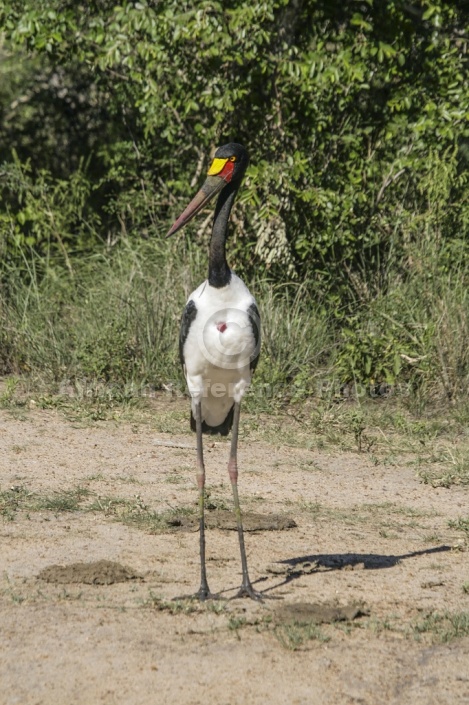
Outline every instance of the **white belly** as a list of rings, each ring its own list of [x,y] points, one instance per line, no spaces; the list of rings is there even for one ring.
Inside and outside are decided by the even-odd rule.
[[[185,372],[188,388],[192,398],[192,408],[195,416],[195,406],[200,400],[202,408],[202,419],[211,426],[217,426],[224,421],[233,403],[241,400],[251,380],[251,361],[256,352],[256,342],[248,310],[255,301],[246,286],[236,275],[232,275],[232,280],[228,286],[221,289],[215,289],[204,282],[188,299],[195,302],[197,310],[196,316],[190,327],[183,349]]]

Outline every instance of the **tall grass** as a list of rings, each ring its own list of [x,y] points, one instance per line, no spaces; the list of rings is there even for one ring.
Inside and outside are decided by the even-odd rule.
[[[27,263],[27,269],[14,269],[4,273],[2,291],[2,362],[4,371],[32,374],[45,382],[58,383],[64,380],[95,379],[118,384],[136,382],[153,382],[158,386],[164,379],[176,375],[176,335],[178,318],[192,272],[166,249],[146,244],[134,249],[126,241],[113,253],[81,258],[73,263],[73,269],[57,266],[42,268],[42,262],[32,256]],[[196,260],[192,269],[198,269]]]
[[[391,266],[387,275],[386,286],[361,302],[350,332],[354,338],[351,345],[342,344],[351,342],[343,333],[336,368],[355,377],[354,364],[361,382],[365,378],[388,381],[392,384],[405,384],[407,392],[424,402],[453,403],[462,398],[466,398],[469,387],[469,262],[467,248],[461,246],[461,242],[442,242],[431,235],[405,248],[405,257]]]
[[[404,269],[401,264],[388,268],[386,286],[377,289],[364,277],[361,284],[362,298],[346,315],[318,291],[314,279],[297,285],[281,286],[259,277],[248,283],[258,301],[263,321],[263,349],[251,398],[258,408],[266,400],[297,400],[320,394],[341,394],[346,384],[369,394],[384,384],[424,403],[452,404],[466,396],[469,385],[469,266],[463,254],[447,258],[448,246],[427,240],[417,248]],[[144,241],[137,244],[125,239],[111,251],[78,259],[70,258],[65,267],[26,253],[15,265],[3,265],[0,283],[0,373],[26,376],[57,391],[71,385],[81,385],[97,381],[110,386],[147,385],[157,388],[169,384],[183,388],[177,348],[180,315],[188,294],[206,275],[206,250],[182,238],[174,241]],[[349,285],[357,290],[357,280]]]
[[[3,373],[27,374],[44,383],[59,386],[63,383],[97,379],[111,384],[150,384],[157,388],[169,383],[182,385],[178,353],[179,319],[188,294],[206,277],[206,254],[201,249],[184,241],[177,243],[145,242],[135,246],[126,241],[110,255],[101,254],[73,262],[73,267],[46,266],[33,255],[21,267],[4,270],[1,291],[0,365]],[[313,313],[311,296],[304,285],[284,293],[264,279],[250,283],[262,311],[264,333],[262,361],[257,374],[260,385],[276,388],[304,377],[304,367],[312,370],[329,357],[330,336],[323,318]]]

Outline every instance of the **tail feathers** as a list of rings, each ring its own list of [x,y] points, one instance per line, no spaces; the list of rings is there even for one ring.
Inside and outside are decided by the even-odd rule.
[[[206,423],[204,419],[202,422],[202,432],[206,434],[212,435],[219,434],[225,437],[229,433],[232,427],[234,414],[234,403],[226,417],[222,423],[217,426],[211,426]],[[191,409],[190,427],[192,431],[196,432],[196,422]]]

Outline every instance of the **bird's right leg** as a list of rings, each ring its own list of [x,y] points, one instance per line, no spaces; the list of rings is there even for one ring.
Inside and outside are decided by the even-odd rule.
[[[233,492],[235,512],[237,524],[242,566],[242,585],[236,596],[239,597],[249,597],[255,600],[263,601],[263,595],[254,589],[249,577],[244,539],[244,535],[241,512],[238,493],[238,480],[237,451],[239,427],[240,409],[240,403],[235,401],[234,410],[234,414],[232,430],[232,438],[228,470]]]
[[[201,402],[198,401],[195,408],[197,447],[197,479],[199,498],[199,520],[200,542],[200,555],[201,583],[198,591],[194,596],[203,601],[217,597],[211,593],[208,585],[206,573],[205,544],[205,522],[204,518],[205,496],[205,469],[203,455],[202,428],[202,421]]]

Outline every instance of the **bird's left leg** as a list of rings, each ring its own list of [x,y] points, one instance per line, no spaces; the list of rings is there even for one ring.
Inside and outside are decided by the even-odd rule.
[[[239,501],[237,482],[238,481],[237,454],[238,437],[240,410],[240,402],[235,402],[234,409],[234,414],[232,430],[232,438],[228,470],[233,492],[234,502],[241,556],[242,570],[242,585],[236,596],[239,597],[250,597],[256,600],[263,600],[262,594],[254,590],[249,577],[244,540],[244,533],[242,523],[242,519]]]
[[[195,596],[202,601],[217,598],[217,596],[211,593],[208,585],[206,573],[205,542],[205,519],[204,515],[205,495],[205,469],[203,455],[202,426],[201,405],[199,400],[196,406],[196,426],[197,448],[197,480],[199,495],[199,520],[200,542],[200,559],[201,581],[200,587]]]

